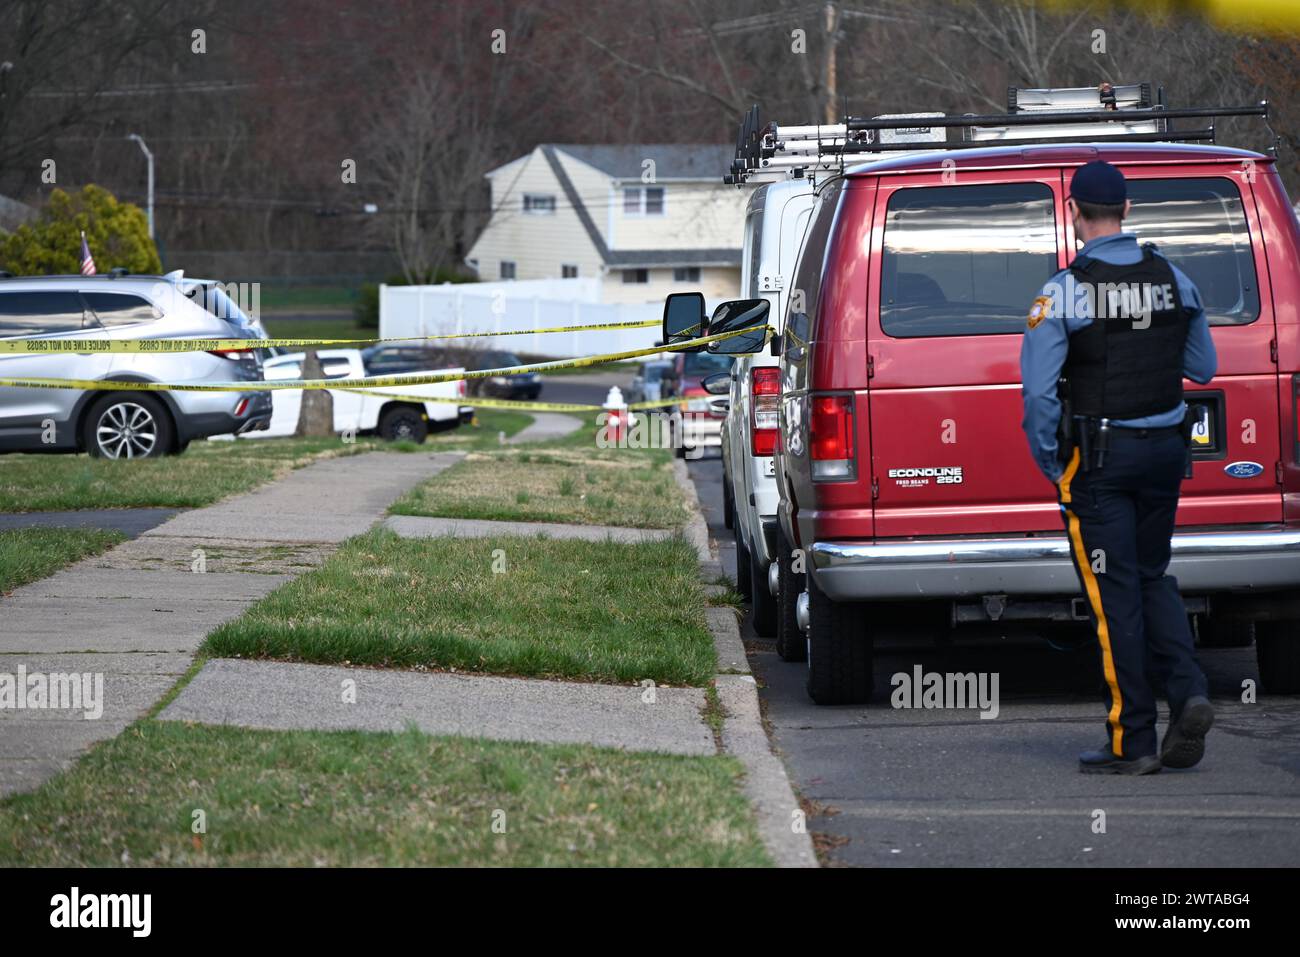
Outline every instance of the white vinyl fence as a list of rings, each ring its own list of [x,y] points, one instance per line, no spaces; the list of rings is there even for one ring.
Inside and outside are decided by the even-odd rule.
[[[660,338],[660,327],[574,333],[538,334],[530,330],[566,326],[661,319],[662,304],[613,304],[594,301],[599,292],[596,280],[575,279],[528,282],[451,284],[431,286],[380,286],[379,329],[381,338],[527,330],[521,334],[484,339],[452,340],[452,344],[473,344],[488,348],[555,358],[566,358],[625,351],[653,346]]]

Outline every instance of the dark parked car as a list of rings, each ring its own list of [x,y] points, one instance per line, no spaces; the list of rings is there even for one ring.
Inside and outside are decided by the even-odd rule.
[[[538,373],[523,373],[471,379],[467,381],[472,396],[536,400],[542,391],[542,379]],[[467,369],[480,370],[519,366],[525,364],[518,356],[505,352],[492,351],[475,354],[465,362]]]

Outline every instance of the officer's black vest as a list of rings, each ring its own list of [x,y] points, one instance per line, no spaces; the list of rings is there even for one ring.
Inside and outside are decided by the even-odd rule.
[[[1077,281],[1092,286],[1093,321],[1070,335],[1064,373],[1068,380],[1073,414],[1119,419],[1131,419],[1170,411],[1183,400],[1182,380],[1189,315],[1183,306],[1173,268],[1147,244],[1142,261],[1131,265],[1117,265],[1086,256],[1078,256],[1069,266]]]

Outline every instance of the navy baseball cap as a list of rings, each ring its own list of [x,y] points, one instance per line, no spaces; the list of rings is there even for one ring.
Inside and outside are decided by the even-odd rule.
[[[1104,161],[1095,160],[1080,167],[1074,174],[1071,180],[1069,196],[1079,201],[1107,205],[1119,205],[1124,203],[1127,198],[1126,182],[1123,174],[1114,166]]]

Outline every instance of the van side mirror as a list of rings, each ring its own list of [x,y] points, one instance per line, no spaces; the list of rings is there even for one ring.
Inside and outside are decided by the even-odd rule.
[[[708,323],[708,335],[714,335],[744,329],[751,330],[720,341],[710,343],[707,348],[710,353],[729,355],[753,354],[761,350],[765,343],[768,329],[767,323],[770,311],[770,301],[765,298],[726,301],[717,307]]]
[[[707,320],[705,312],[705,299],[701,292],[670,294],[665,301],[662,324],[663,342],[668,345],[679,343],[706,336]],[[675,351],[699,351],[704,347],[697,347],[692,349]]]
[[[705,377],[701,381],[701,386],[705,392],[711,395],[726,395],[730,392],[732,376],[730,372],[718,372]]]

